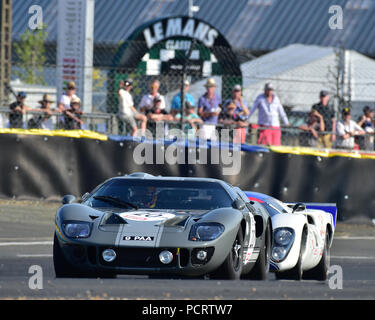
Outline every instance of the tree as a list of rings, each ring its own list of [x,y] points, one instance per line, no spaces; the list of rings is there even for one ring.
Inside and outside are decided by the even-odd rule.
[[[14,72],[22,81],[28,84],[45,84],[43,73],[43,67],[46,61],[45,52],[44,42],[47,36],[47,32],[45,31],[47,26],[44,24],[41,28],[37,28],[31,31],[28,29],[22,34],[19,42],[14,43],[14,49],[18,59],[17,67]]]
[[[343,47],[339,47],[334,49],[335,57],[335,65],[332,67],[328,65],[328,79],[331,86],[330,89],[334,92],[333,97],[336,101],[338,109],[339,114],[343,108],[347,107],[351,108],[352,104],[352,95],[351,72],[351,62],[346,56],[346,52]]]

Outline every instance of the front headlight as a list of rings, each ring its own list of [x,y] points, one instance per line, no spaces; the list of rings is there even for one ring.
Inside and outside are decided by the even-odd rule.
[[[273,243],[272,255],[272,259],[276,262],[280,262],[284,260],[287,256],[293,244],[295,234],[293,229],[284,227],[286,228],[278,228],[274,230]]]
[[[192,227],[189,234],[189,240],[194,241],[209,241],[217,239],[224,231],[225,229],[223,225],[219,223],[197,223],[192,226]]]
[[[292,229],[280,228],[278,229],[277,229],[274,235],[275,243],[282,246],[285,246],[289,244],[293,238],[293,231]]]
[[[63,229],[66,236],[70,238],[87,238],[90,236],[92,223],[86,222],[79,222],[75,221],[73,222],[67,222],[63,223]]]

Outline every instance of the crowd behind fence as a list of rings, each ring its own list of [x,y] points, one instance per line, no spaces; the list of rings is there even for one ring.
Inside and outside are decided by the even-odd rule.
[[[199,111],[199,98],[205,94],[207,79],[213,78],[217,88],[216,93],[221,97],[219,117],[223,121],[217,121],[213,126],[221,138],[220,131],[227,128],[237,129],[238,134],[234,136],[242,143],[255,144],[275,144],[267,138],[277,136],[280,145],[291,146],[306,146],[316,148],[334,148],[353,149],[374,151],[374,114],[370,112],[359,114],[367,102],[351,109],[353,114],[347,123],[338,124],[344,117],[343,110],[352,105],[351,94],[371,103],[375,86],[372,70],[367,64],[358,64],[353,68],[356,78],[348,88],[334,86],[340,81],[339,77],[342,72],[339,68],[340,52],[329,53],[318,63],[310,61],[297,69],[287,68],[288,64],[294,65],[289,56],[281,53],[246,62],[241,65],[242,75],[242,83],[234,76],[220,72],[215,57],[201,49],[193,53],[202,60],[203,65],[201,74],[187,74],[190,85],[189,93],[194,101],[194,112],[199,119],[203,118]],[[29,92],[25,104],[32,107],[18,115],[3,101],[0,110],[0,128],[13,127],[31,129],[87,129],[106,134],[121,135],[134,135],[134,123],[141,130],[143,118],[140,116],[131,121],[126,117],[121,117],[121,103],[119,93],[120,82],[132,78],[131,94],[136,111],[147,118],[146,129],[153,133],[157,122],[164,121],[166,134],[175,128],[191,129],[187,138],[200,137],[200,133],[207,129],[205,121],[186,119],[183,126],[173,105],[174,98],[181,91],[182,73],[162,70],[167,64],[163,59],[163,51],[167,57],[171,53],[164,47],[157,55],[153,52],[144,56],[137,68],[119,66],[113,75],[113,59],[117,51],[117,46],[108,47],[95,44],[94,57],[91,112],[77,112],[76,120],[58,108],[59,97],[56,90],[56,49],[53,45],[45,46],[45,51],[37,53],[39,58],[34,60],[41,61],[40,66],[32,66],[29,61],[25,61],[13,50],[12,80],[11,85],[15,94],[9,94],[11,104],[19,92],[27,89],[50,94],[54,101],[49,112],[41,111],[37,96],[31,104],[32,96]],[[227,105],[233,98],[233,90],[236,85],[241,85],[243,100],[250,111],[258,95],[262,94],[264,83],[272,83],[289,122],[275,126],[262,124],[259,120],[259,110],[244,119],[235,120],[229,115],[225,115]],[[320,90],[328,90],[333,104],[335,123],[330,126],[326,120],[324,128],[318,125],[322,122],[312,111],[312,105],[319,102],[319,94]],[[150,86],[156,78],[160,83],[158,91],[163,98],[164,109],[162,117],[150,115],[148,110],[142,110],[142,99],[150,93]],[[337,125],[346,137],[343,144],[337,133]],[[295,47],[285,50],[289,53],[299,49]],[[353,122],[360,124],[361,129],[355,126]],[[353,65],[358,57],[353,55]],[[85,106],[80,106],[80,111],[85,111]],[[237,100],[235,112],[239,109]],[[322,50],[316,47],[312,50]],[[240,119],[244,114],[239,114]]]
[[[324,135],[333,136],[338,132],[328,131],[323,131],[317,132],[317,137],[314,137],[311,131],[302,130],[300,126],[280,126],[280,128],[270,128],[261,127],[253,123],[248,123],[248,125],[243,127],[239,127],[234,123],[229,123],[225,124],[219,123],[215,126],[216,136],[216,140],[253,145],[263,144],[259,141],[260,134],[264,129],[273,130],[279,130],[281,135],[281,146],[288,146],[310,147],[314,148],[327,149],[324,145],[319,142]],[[108,135],[131,135],[131,128],[119,119],[118,115],[114,113],[83,113],[81,118],[84,124],[78,129],[89,130]],[[38,119],[43,118],[42,112],[31,111],[27,111],[21,118],[16,128],[31,129],[45,129],[49,130],[64,129],[72,129],[63,126],[62,117],[62,113],[58,112],[54,112],[43,120],[43,122],[38,122]],[[153,138],[157,138],[156,127],[163,127],[163,137],[167,139],[172,139],[176,137],[175,129],[181,129],[181,120],[172,119],[174,120],[152,121],[148,121],[147,132]],[[349,147],[344,147],[336,146],[333,141],[332,148],[356,150],[361,151],[374,151],[374,133],[364,132],[364,134],[353,135],[354,145]],[[185,139],[193,139],[200,138],[200,133],[203,128],[201,123],[197,124],[194,128],[187,129],[187,123],[185,122],[183,130]],[[5,106],[0,109],[0,128],[11,128],[9,120],[11,116],[11,111]],[[222,135],[223,129],[228,129],[229,135]]]

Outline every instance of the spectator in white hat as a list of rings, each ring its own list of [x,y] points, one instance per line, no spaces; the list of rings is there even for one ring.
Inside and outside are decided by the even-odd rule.
[[[198,103],[198,115],[203,119],[203,124],[200,135],[202,139],[207,139],[216,140],[216,126],[218,122],[218,117],[221,111],[221,98],[215,91],[217,86],[215,81],[213,78],[209,78],[204,86],[207,88],[205,94],[200,97]]]

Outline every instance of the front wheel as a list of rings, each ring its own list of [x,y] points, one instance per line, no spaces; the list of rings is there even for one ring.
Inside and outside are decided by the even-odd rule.
[[[248,279],[257,280],[268,280],[270,261],[271,249],[271,228],[268,223],[266,230],[264,234],[264,238],[261,244],[259,255],[257,260],[254,266],[250,272],[243,277]]]
[[[275,273],[276,279],[283,280],[281,279],[296,280],[302,280],[303,272],[302,265],[302,261],[303,247],[301,242],[300,250],[297,263],[295,266],[295,267],[290,270],[282,272],[277,272]]]
[[[56,278],[76,277],[80,276],[80,272],[69,263],[65,257],[59,244],[56,234],[54,235],[53,250],[53,259],[54,267]]]
[[[211,274],[211,279],[222,279],[235,280],[239,280],[242,272],[243,260],[243,237],[241,227],[237,233],[236,238],[234,242],[228,255],[223,263],[216,271]]]
[[[324,244],[323,253],[320,261],[318,265],[312,269],[307,272],[306,273],[306,278],[308,279],[312,279],[322,281],[326,281],[328,277],[328,273],[330,265],[330,254],[329,241],[329,237],[326,235]]]
[[[69,263],[69,261],[65,257],[59,244],[56,234],[54,235],[53,250],[53,259],[55,274],[56,278],[83,278],[81,277],[90,278],[95,278],[112,279],[117,277],[117,275],[113,273],[107,272],[83,272]]]

